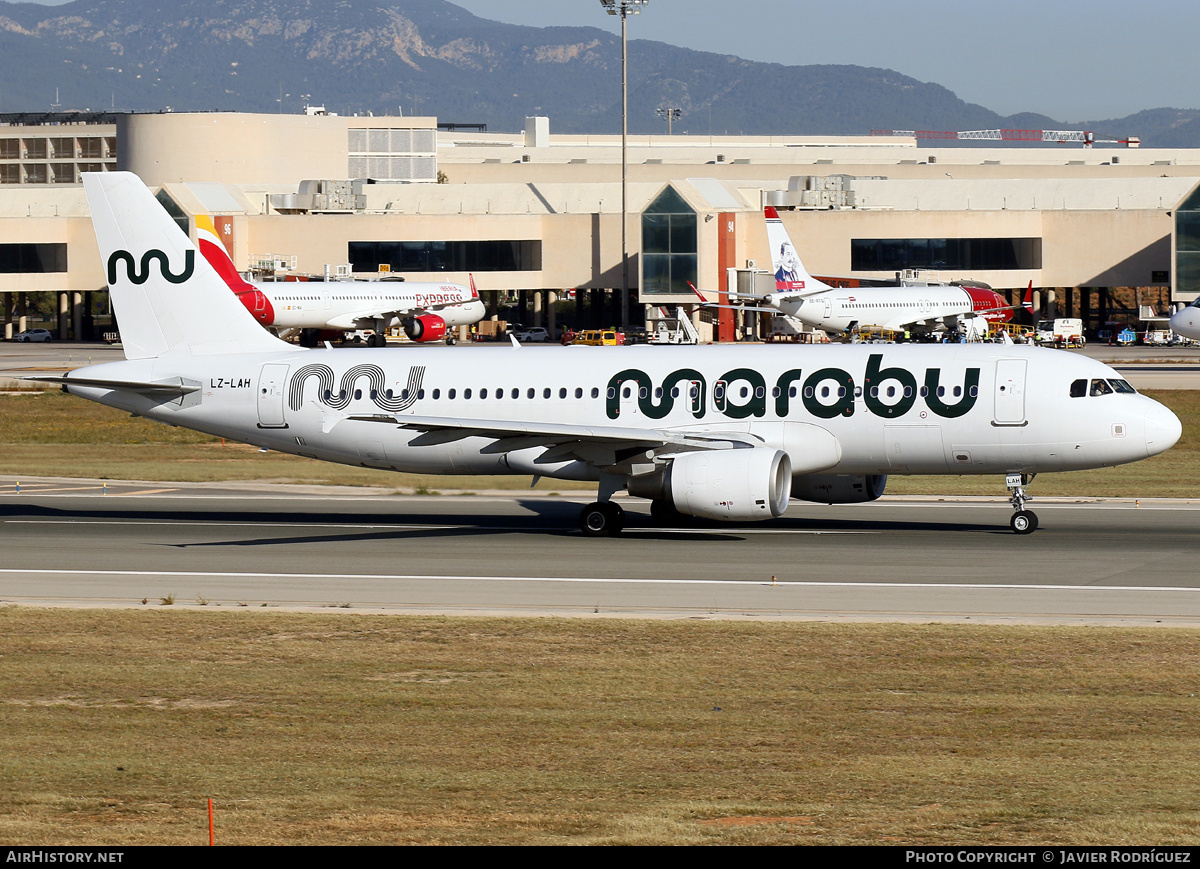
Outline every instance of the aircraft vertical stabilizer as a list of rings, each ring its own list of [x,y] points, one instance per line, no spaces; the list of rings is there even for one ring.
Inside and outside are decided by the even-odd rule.
[[[794,293],[805,296],[831,289],[832,288],[808,274],[775,208],[768,206],[765,211],[768,242],[771,249],[773,270],[775,274],[777,292]]]
[[[135,174],[123,172],[83,173],[83,182],[127,359],[154,358],[171,352],[199,356],[246,352],[275,352],[294,349],[262,329]]]

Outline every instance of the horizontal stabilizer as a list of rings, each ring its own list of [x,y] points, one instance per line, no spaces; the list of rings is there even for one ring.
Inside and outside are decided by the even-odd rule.
[[[202,387],[198,384],[184,383],[181,378],[172,378],[166,381],[150,382],[126,381],[99,378],[71,377],[65,376],[37,376],[20,378],[26,381],[49,383],[64,386],[78,386],[107,389],[145,394],[182,396],[199,391]]]

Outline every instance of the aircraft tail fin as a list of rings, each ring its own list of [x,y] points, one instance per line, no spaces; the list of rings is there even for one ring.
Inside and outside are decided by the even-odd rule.
[[[768,205],[765,210],[766,224],[768,240],[771,250],[773,270],[776,278],[776,291],[808,296],[831,289],[828,285],[812,277],[806,270],[775,208]]]
[[[294,349],[263,329],[135,174],[126,172],[83,173],[84,187],[127,359],[152,358],[173,352],[199,356]]]
[[[1033,294],[1032,280],[1031,278],[1025,292],[1022,303],[1022,308],[1032,313],[1033,311],[1032,293]]]
[[[233,262],[230,252],[222,241],[211,217],[207,215],[196,215],[195,220],[197,236],[197,245],[201,254],[219,275],[228,287],[236,293],[254,291],[254,287],[243,279]]]

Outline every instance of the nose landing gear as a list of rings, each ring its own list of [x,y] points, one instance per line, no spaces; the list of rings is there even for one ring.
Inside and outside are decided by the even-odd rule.
[[[1023,535],[1033,533],[1038,527],[1038,517],[1034,512],[1025,509],[1025,504],[1028,498],[1024,488],[1033,480],[1036,475],[1015,473],[1006,475],[1006,485],[1010,493],[1010,501],[1015,511],[1010,518],[1010,526],[1014,533]]]

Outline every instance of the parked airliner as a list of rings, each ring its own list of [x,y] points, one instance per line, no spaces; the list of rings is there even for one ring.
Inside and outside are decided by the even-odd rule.
[[[678,514],[741,522],[782,516],[790,498],[823,503],[871,502],[883,493],[888,474],[1001,474],[1011,494],[1013,531],[1026,534],[1038,527],[1024,488],[1035,474],[1129,463],[1165,451],[1181,436],[1180,422],[1171,411],[1132,389],[1114,370],[1090,358],[1032,347],[1005,345],[586,347],[507,347],[457,354],[433,348],[347,352],[292,347],[262,330],[135,175],[116,172],[84,174],[84,185],[122,336],[126,360],[83,368],[50,380],[68,392],[153,419],[283,452],[365,467],[439,474],[517,474],[597,482],[599,499],[581,510],[579,526],[587,536],[619,534],[625,515],[610,496],[621,490],[651,500],[651,514],[664,522]]]
[[[897,287],[870,287],[836,288],[812,277],[805,268],[775,208],[768,206],[765,210],[767,232],[776,280],[776,292],[754,299],[766,308],[827,332],[844,332],[868,326],[920,334],[941,331],[966,330],[968,322],[1003,322],[1011,319],[1013,308],[1003,296],[988,288],[916,282]]]
[[[409,338],[415,342],[455,341],[454,327],[478,323],[486,312],[472,279],[470,288],[452,283],[421,283],[388,280],[372,281],[301,281],[249,283],[239,274],[211,219],[206,215],[196,215],[198,247],[203,256],[243,304],[262,325],[281,333],[302,329],[301,342],[307,346],[315,346],[322,331],[344,332],[369,329],[375,332],[367,341],[372,346],[386,346],[385,329],[401,324]]]
[[[1170,329],[1177,334],[1193,340],[1200,340],[1200,297],[1174,314],[1169,321]]]

